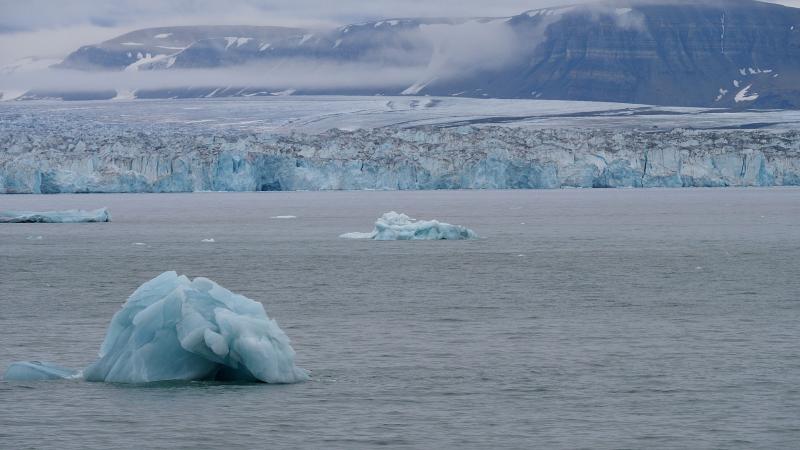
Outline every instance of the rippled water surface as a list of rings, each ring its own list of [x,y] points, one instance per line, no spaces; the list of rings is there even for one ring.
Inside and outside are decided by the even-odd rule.
[[[104,224],[13,224],[0,226],[0,371],[12,361],[38,359],[80,369],[94,359],[112,315],[135,288],[166,269],[208,278],[261,302],[292,339],[300,366],[312,370],[313,381],[296,385],[174,383],[134,386],[79,382],[0,382],[0,448],[357,448],[362,447],[495,448],[796,448],[800,434],[800,189],[714,189],[710,190],[621,190],[257,193],[0,196],[0,211],[110,207],[113,222]],[[338,239],[342,232],[369,231],[376,217],[390,209],[471,227],[483,239],[457,242],[376,242]]]

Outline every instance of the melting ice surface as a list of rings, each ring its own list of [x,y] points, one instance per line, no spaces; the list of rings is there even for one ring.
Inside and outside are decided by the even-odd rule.
[[[79,376],[79,372],[53,364],[36,361],[18,362],[12,364],[7,370],[4,376],[4,380],[27,380],[31,381],[38,380],[49,380],[75,378]]]
[[[374,230],[368,233],[360,232],[355,232],[343,234],[339,237],[350,239],[397,240],[460,240],[477,238],[476,233],[466,227],[439,222],[435,220],[415,220],[404,214],[392,211],[385,214],[376,221]]]
[[[295,354],[287,337],[274,320],[268,317],[262,304],[232,292],[205,278],[189,279],[174,272],[165,272],[137,289],[112,319],[97,360],[82,372],[82,377],[89,381],[133,383],[179,380],[259,381],[270,383],[292,383],[308,380],[308,372],[294,365]],[[33,380],[79,378],[80,374],[58,366],[36,362],[20,362],[10,365],[4,376],[4,380]]]
[[[41,212],[19,211],[0,211],[0,223],[69,223],[92,222],[110,222],[110,216],[107,208],[102,208],[90,211],[80,210],[51,211]]]

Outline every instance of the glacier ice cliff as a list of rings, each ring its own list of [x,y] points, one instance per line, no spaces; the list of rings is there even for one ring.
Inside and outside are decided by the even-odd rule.
[[[270,383],[293,383],[308,380],[308,373],[294,365],[295,354],[286,335],[266,313],[261,303],[233,293],[206,278],[189,279],[174,272],[165,272],[137,289],[113,318],[100,351],[98,360],[82,371],[82,377],[88,381],[131,383],[182,380],[258,381]],[[35,362],[13,363],[5,373],[4,380],[31,380],[77,378],[75,372],[57,366]]]
[[[0,193],[159,192],[377,189],[398,190],[433,189],[509,189],[564,188],[768,186],[800,184],[800,130],[676,130],[656,132],[631,130],[560,129],[535,129],[496,127],[410,128],[384,128],[351,131],[333,130],[318,134],[272,134],[237,130],[189,133],[164,128],[139,130],[109,126],[61,127],[38,126],[19,120],[0,125]]]
[[[23,211],[0,211],[0,223],[77,223],[100,222],[110,222],[110,216],[106,207],[91,211],[75,210],[37,212]]]
[[[360,232],[343,233],[340,238],[355,239],[394,240],[461,240],[478,238],[476,234],[466,227],[440,222],[436,220],[415,220],[404,214],[392,211],[382,215],[376,222],[373,231],[368,233]]]

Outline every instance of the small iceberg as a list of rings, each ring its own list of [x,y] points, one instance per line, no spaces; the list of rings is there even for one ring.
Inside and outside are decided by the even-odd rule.
[[[0,223],[75,223],[98,222],[110,222],[110,217],[107,207],[91,211],[79,210],[51,211],[41,212],[19,211],[0,211]]]
[[[4,376],[4,380],[19,380],[32,381],[53,380],[74,378],[79,376],[79,372],[50,363],[44,363],[37,361],[30,361],[28,362],[18,362],[12,363],[6,371]]]
[[[396,240],[461,240],[477,238],[477,234],[466,227],[440,222],[436,220],[415,220],[406,215],[392,211],[385,214],[376,221],[374,230],[368,233],[360,232],[343,233],[340,238],[353,239]]]
[[[113,318],[99,353],[99,359],[81,372],[41,362],[16,362],[5,371],[4,380],[22,380],[79,379],[123,383],[140,383],[183,380],[256,381],[271,383],[294,383],[309,379],[308,372],[294,365],[295,353],[288,338],[275,321],[268,317],[261,303],[231,292],[208,279],[199,277],[192,280],[175,272],[165,272],[137,289]]]
[[[296,219],[297,217],[298,216],[290,215],[279,215],[277,216],[272,216],[271,219]]]
[[[201,242],[206,243],[214,243],[216,242],[214,238],[204,238],[206,239],[202,239]]]

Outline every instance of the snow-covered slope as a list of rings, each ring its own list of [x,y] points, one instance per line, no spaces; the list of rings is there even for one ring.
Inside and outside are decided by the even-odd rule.
[[[179,85],[152,83],[136,87],[136,98],[185,98],[269,95],[280,91],[301,94],[419,95],[605,101],[682,106],[746,108],[800,108],[800,9],[751,0],[607,0],[569,7],[532,10],[510,17],[462,19],[396,19],[354,24],[326,30],[267,27],[173,27],[139,30],[99,44],[84,46],[68,56],[60,67],[84,70],[129,71],[153,70],[226,69],[241,71],[257,66],[258,77],[222,77]],[[68,93],[55,90],[32,90],[24,98],[111,99],[118,93],[107,86],[103,92]],[[344,66],[350,69],[346,78],[355,81],[331,83],[330,78]],[[303,65],[288,76],[292,62]],[[375,70],[386,71],[376,81]]]
[[[616,103],[541,100],[478,99],[445,97],[323,96],[271,96],[248,98],[185,99],[106,102],[102,101],[65,103],[56,101],[18,102],[5,103],[0,110],[0,131],[26,132],[33,128],[54,133],[70,135],[78,128],[86,129],[109,128],[119,132],[172,133],[202,134],[221,132],[258,133],[318,133],[333,129],[349,130],[388,127],[410,128],[419,126],[452,127],[466,125],[495,125],[531,128],[582,128],[668,130],[674,128],[713,129],[800,129],[800,110],[760,110],[737,112],[722,109],[678,108]]]
[[[170,68],[178,57],[191,47],[209,41],[233,42],[234,45],[252,40],[267,40],[282,39],[288,36],[302,34],[303,30],[291,28],[260,26],[174,26],[136,30],[99,44],[84,46],[72,53],[58,66],[62,68],[84,70],[143,70],[157,68]]]

